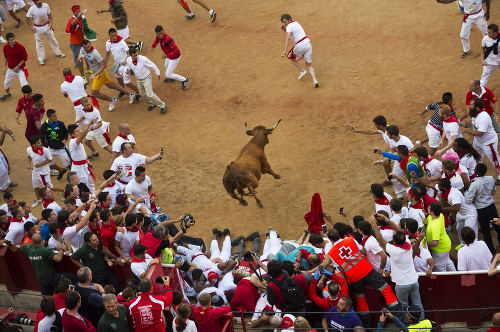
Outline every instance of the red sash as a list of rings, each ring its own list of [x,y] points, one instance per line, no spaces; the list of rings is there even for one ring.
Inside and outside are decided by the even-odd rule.
[[[87,164],[87,168],[94,182],[96,179],[96,177],[95,176],[88,165],[88,161],[86,160],[77,161],[73,160],[72,163],[74,165],[83,165]]]
[[[293,49],[295,48],[291,48],[288,53],[287,56],[287,58],[295,62],[297,62],[303,58],[301,57],[295,60],[295,54],[294,56]],[[296,43],[294,47],[298,44],[309,37],[305,36]]]
[[[469,14],[465,13],[464,15],[463,22],[465,22],[469,16],[477,14],[483,10],[481,6],[481,9],[475,13],[471,14]]]

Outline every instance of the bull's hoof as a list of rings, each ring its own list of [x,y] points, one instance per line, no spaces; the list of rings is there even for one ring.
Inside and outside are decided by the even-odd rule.
[[[276,174],[274,176],[275,179],[279,179],[282,177],[280,175]]]
[[[247,201],[243,200],[241,200],[240,203],[242,206],[247,206],[248,205]]]
[[[264,207],[261,201],[258,201],[257,204],[259,208],[263,208]]]

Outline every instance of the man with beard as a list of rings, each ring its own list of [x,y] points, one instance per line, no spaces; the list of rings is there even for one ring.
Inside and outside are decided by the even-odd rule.
[[[500,185],[500,180],[498,177],[500,174],[500,168],[498,150],[498,137],[493,127],[491,119],[487,112],[483,108],[483,101],[479,98],[472,98],[471,105],[469,112],[469,116],[471,117],[471,124],[468,123],[461,127],[461,132],[470,134],[470,135],[474,136],[473,146],[481,156],[481,160],[486,155],[494,165],[497,173],[497,180],[496,180],[495,185]]]

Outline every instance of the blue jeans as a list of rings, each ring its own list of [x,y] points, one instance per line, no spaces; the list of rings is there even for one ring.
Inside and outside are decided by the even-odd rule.
[[[395,288],[396,295],[398,299],[401,304],[401,309],[405,311],[408,306],[408,302],[409,304],[408,298],[410,298],[413,304],[419,306],[422,310],[420,320],[424,319],[425,315],[423,311],[423,308],[420,297],[418,281],[413,284],[405,285],[396,285]]]

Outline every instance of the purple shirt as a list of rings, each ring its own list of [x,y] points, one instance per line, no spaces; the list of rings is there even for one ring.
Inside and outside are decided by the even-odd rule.
[[[40,132],[38,128],[37,130],[36,124],[36,120],[41,122],[41,112],[37,109],[33,107],[32,107],[28,110],[27,115],[27,125],[25,133],[25,136],[29,142],[31,137],[35,135],[40,136]]]
[[[327,311],[324,316],[329,328],[332,328],[332,331],[341,331],[345,332],[349,331],[353,331],[354,327],[358,326],[362,326],[362,323],[359,317],[354,313],[352,307],[350,312],[345,315],[346,316],[341,316],[337,311],[337,305]]]

